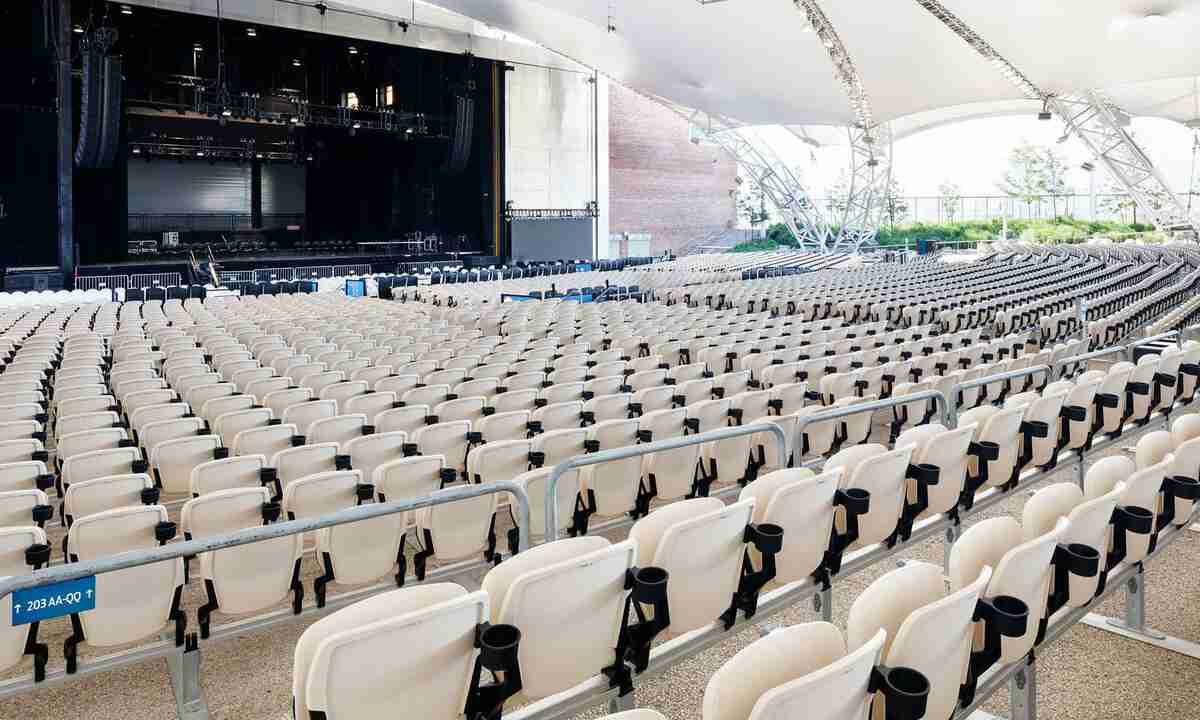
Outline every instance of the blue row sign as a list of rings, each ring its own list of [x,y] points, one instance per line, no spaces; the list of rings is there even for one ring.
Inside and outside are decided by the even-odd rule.
[[[18,590],[12,595],[12,617],[11,624],[14,626],[36,622],[94,609],[96,604],[96,583],[95,576],[88,577],[30,589]]]

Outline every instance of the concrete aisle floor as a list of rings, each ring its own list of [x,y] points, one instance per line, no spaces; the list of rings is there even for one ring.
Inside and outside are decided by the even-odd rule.
[[[1039,655],[1038,715],[1045,720],[1142,720],[1148,718],[1200,719],[1200,661],[1079,625]],[[291,622],[233,640],[203,645],[202,681],[212,720],[281,720],[290,715],[292,654],[298,637],[311,622]],[[162,659],[47,687],[19,697],[0,700],[0,720],[57,720],[65,717],[92,720],[164,720],[175,717],[173,694]],[[1187,532],[1147,568],[1147,614],[1150,626],[1181,639],[1200,642],[1200,533]],[[752,627],[731,634],[728,640],[672,669],[663,676],[638,684],[637,705],[656,708],[673,720],[699,720],[705,683],[720,664],[759,636]],[[834,622],[844,627],[847,611],[860,591],[896,564],[892,560],[835,583]],[[51,667],[60,666],[62,641],[70,627],[63,619],[44,624],[41,638],[51,644]],[[942,563],[942,540],[932,539],[904,551],[898,558]],[[818,616],[807,603],[772,618],[771,624],[792,624],[814,620]],[[184,595],[193,631],[196,607],[203,602],[201,582],[194,575]],[[985,515],[972,517],[968,522],[1003,513],[1018,513],[1027,496],[1023,491]],[[1001,691],[983,709],[1002,718],[1007,715],[1008,694]],[[1093,610],[1109,615],[1122,614],[1121,593]],[[319,573],[310,553],[305,559],[305,588],[311,594],[311,579]],[[80,662],[102,653],[84,646]],[[1070,471],[1059,473],[1054,482],[1070,482]],[[596,717],[604,713],[598,707],[580,717]],[[29,674],[28,662],[19,672]],[[214,624],[226,619],[217,614]]]

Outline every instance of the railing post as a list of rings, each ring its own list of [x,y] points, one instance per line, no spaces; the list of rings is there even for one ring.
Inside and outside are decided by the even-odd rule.
[[[195,634],[187,636],[185,646],[168,655],[166,659],[170,680],[175,697],[178,720],[208,720],[209,716],[207,705],[204,699],[200,681],[200,667],[201,655]]]
[[[1036,663],[1025,658],[1024,664],[1012,677],[1010,681],[1010,708],[1011,720],[1035,720],[1037,715],[1036,708]]]

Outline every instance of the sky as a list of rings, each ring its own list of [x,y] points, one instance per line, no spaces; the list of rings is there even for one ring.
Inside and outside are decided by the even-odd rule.
[[[938,196],[938,186],[947,181],[957,184],[962,195],[1001,195],[996,183],[1006,174],[1009,152],[1024,141],[1039,145],[1051,145],[1065,155],[1072,170],[1068,181],[1075,193],[1089,193],[1089,174],[1078,167],[1090,157],[1082,143],[1073,138],[1058,142],[1065,128],[1057,118],[1047,121],[1025,116],[977,119],[943,126],[909,136],[896,142],[893,151],[893,174],[907,196]],[[1136,118],[1132,124],[1134,135],[1177,193],[1187,188],[1192,171],[1193,131],[1176,122],[1154,118]],[[826,189],[834,184],[847,163],[847,146],[836,146],[814,149],[807,147],[781,129],[763,129],[763,136],[779,149],[780,158],[790,165],[799,166],[810,193],[823,196]],[[1098,191],[1105,185],[1106,172],[1099,168],[1095,174]]]

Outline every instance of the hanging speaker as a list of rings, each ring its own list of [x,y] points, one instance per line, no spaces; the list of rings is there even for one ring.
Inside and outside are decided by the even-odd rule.
[[[470,97],[458,96],[456,100],[455,123],[451,144],[447,157],[442,169],[445,174],[455,175],[464,171],[469,161],[473,136],[474,99]]]
[[[81,168],[91,168],[95,166],[99,152],[99,143],[103,111],[102,88],[102,70],[104,59],[95,42],[88,42],[83,54],[83,61],[79,136],[74,156],[76,165]]]
[[[103,111],[98,156],[95,167],[102,168],[111,168],[114,162],[118,146],[122,113],[123,79],[122,74],[122,61],[117,57],[109,56],[104,58],[103,89]]]

